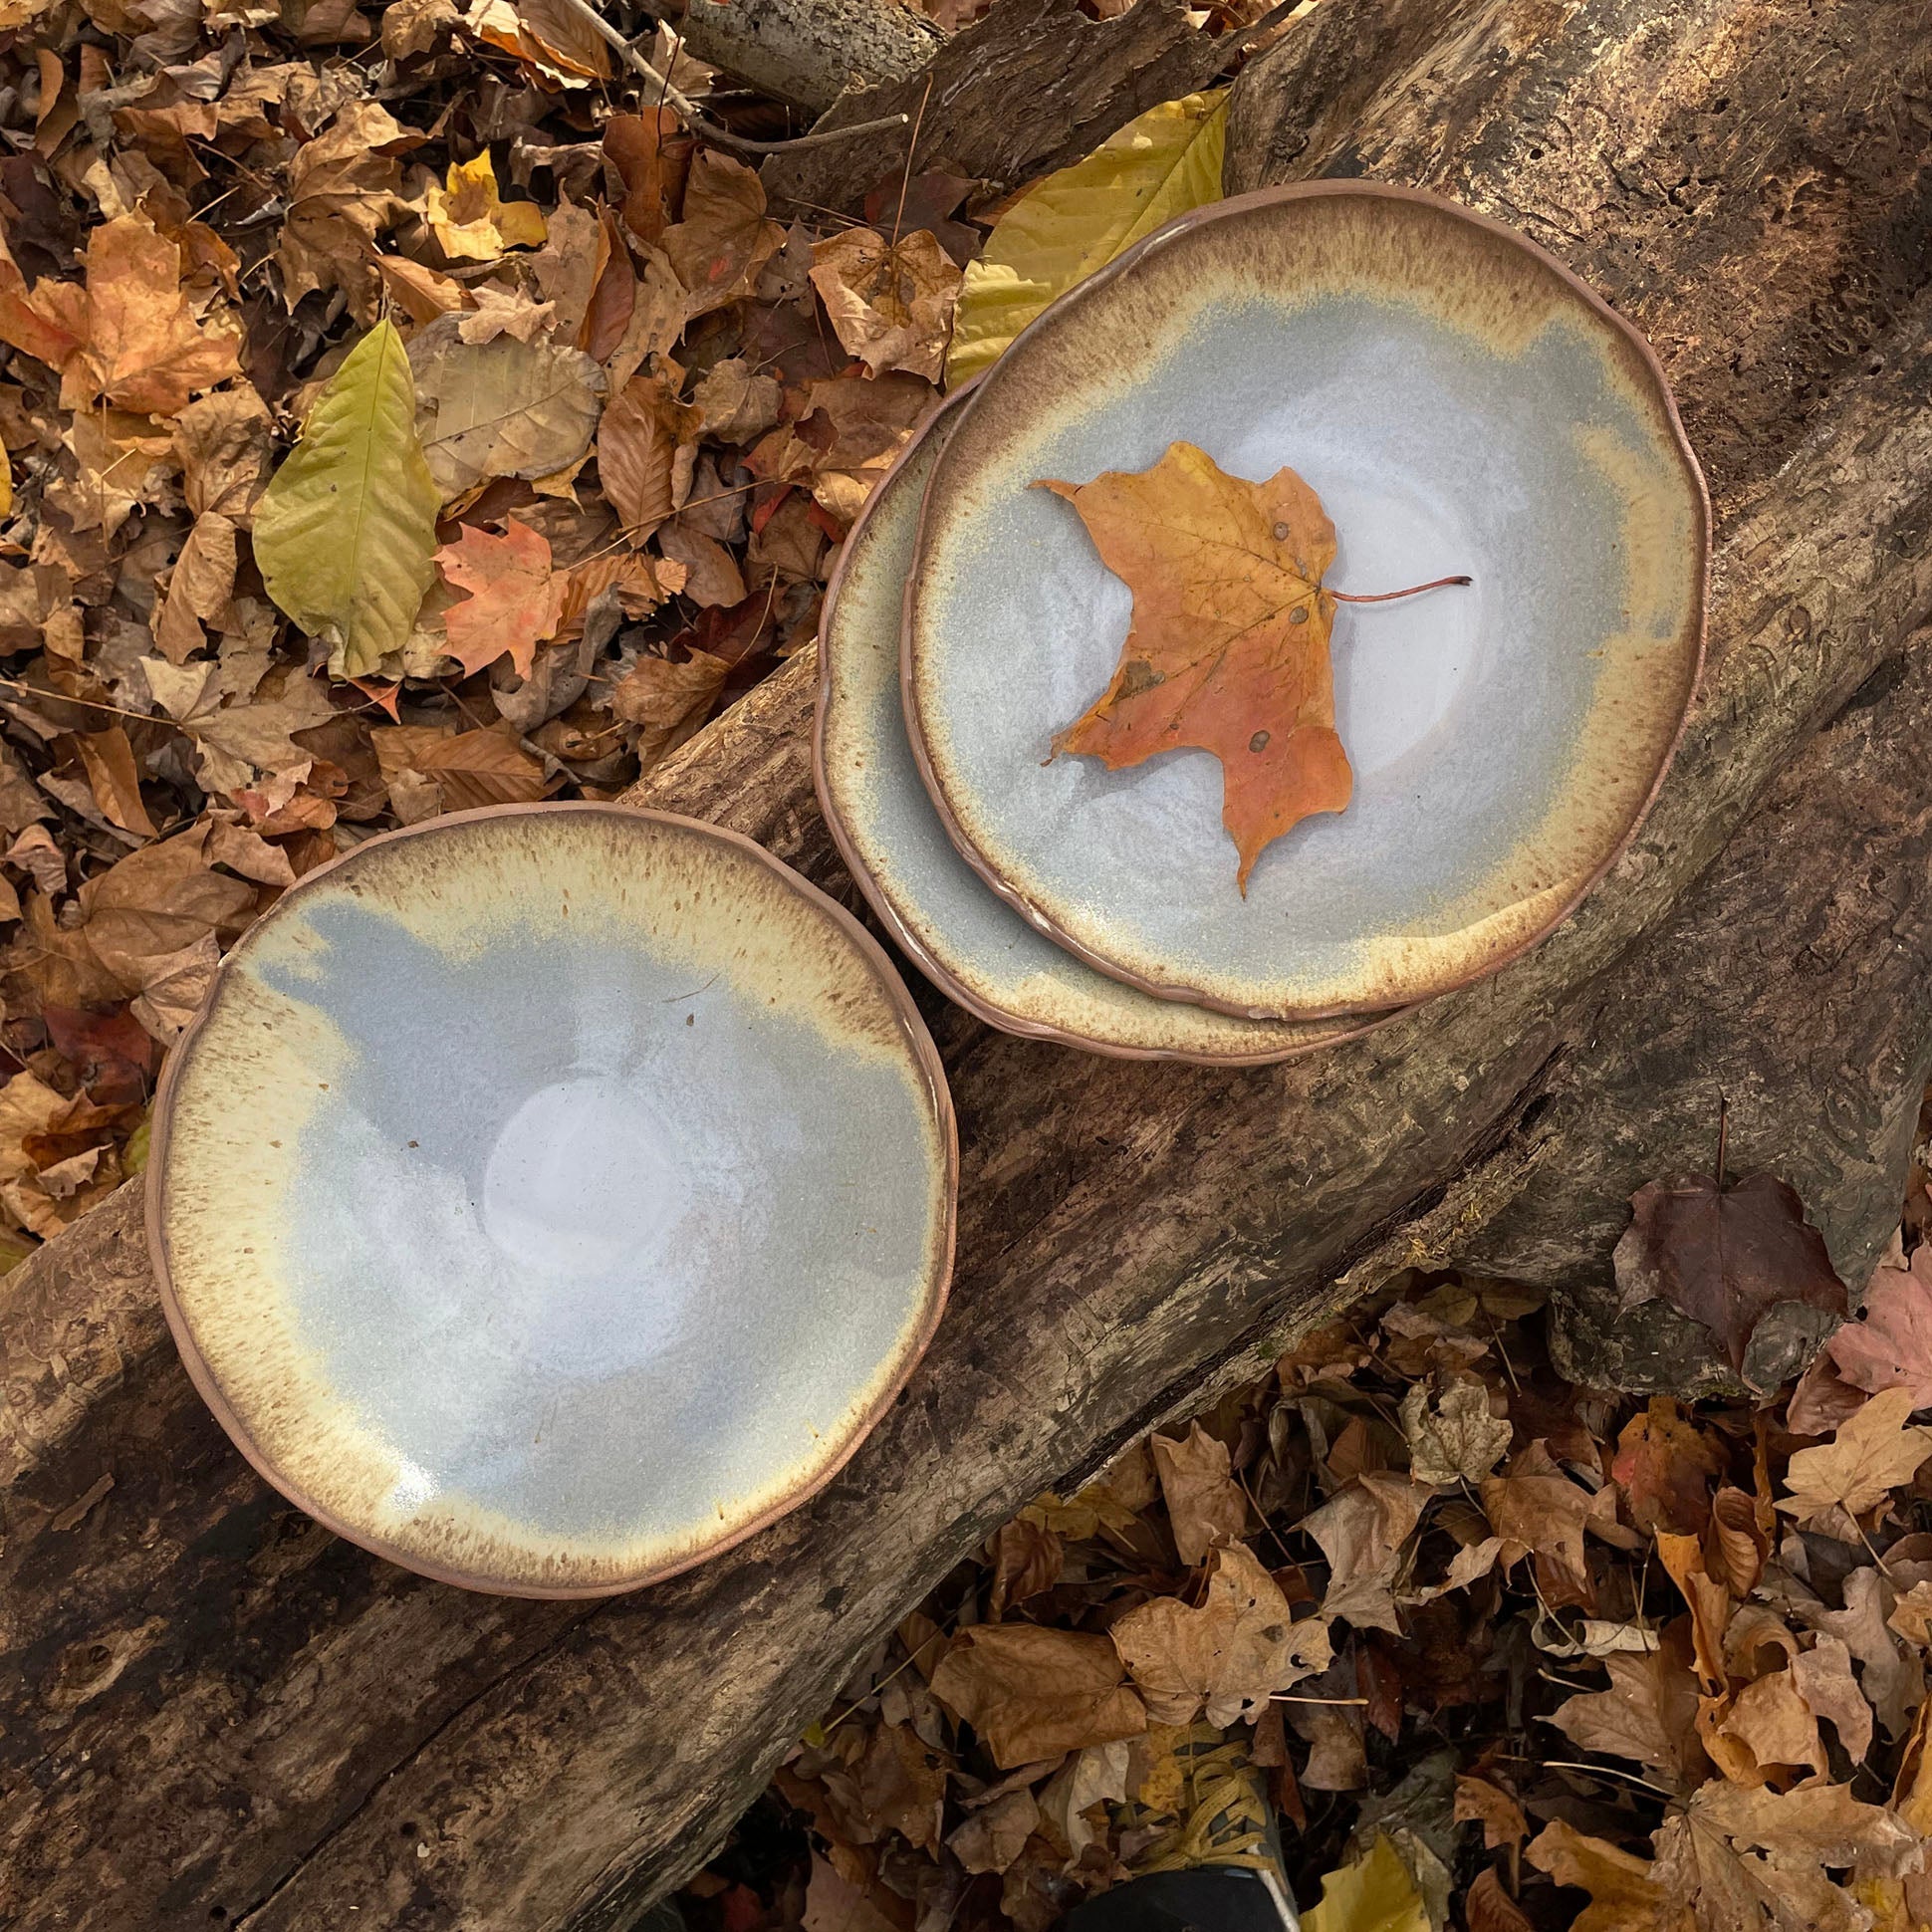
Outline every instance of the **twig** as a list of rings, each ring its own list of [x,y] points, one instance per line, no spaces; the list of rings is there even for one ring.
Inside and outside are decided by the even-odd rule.
[[[1365,1706],[1371,1701],[1364,1697],[1313,1697],[1282,1693],[1271,1693],[1268,1701],[1287,1702],[1319,1706]]]
[[[925,110],[933,84],[933,76],[929,73],[909,138],[897,207],[889,247],[896,250],[909,186],[910,176],[915,162],[918,139]]]
[[[633,72],[660,90],[660,98],[693,126],[693,130],[717,145],[744,154],[766,155],[794,151],[905,125],[910,118],[900,114],[777,141],[762,141],[740,135],[709,119],[586,0],[563,0],[563,4],[620,55]]]

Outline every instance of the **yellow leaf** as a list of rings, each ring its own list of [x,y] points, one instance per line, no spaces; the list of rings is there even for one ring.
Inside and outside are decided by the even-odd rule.
[[[1430,1932],[1429,1916],[1409,1871],[1388,1836],[1379,1832],[1369,1852],[1325,1876],[1323,1898],[1302,1920],[1306,1932]]]
[[[493,262],[509,247],[541,247],[547,239],[546,221],[534,202],[501,202],[490,153],[485,149],[468,162],[450,163],[443,188],[431,181],[426,196],[426,217],[445,253],[453,259]]]
[[[326,638],[341,655],[342,675],[364,675],[407,638],[434,576],[435,522],[441,499],[416,436],[414,387],[404,347],[394,327],[384,319],[365,335],[315,399],[297,447],[272,478],[255,512],[254,554],[269,595],[302,630]]]
[[[1159,105],[1138,117],[1082,161],[1048,176],[1026,194],[994,227],[980,259],[966,268],[946,370],[949,387],[983,371],[1050,302],[1173,217],[1220,198],[1228,91],[1224,89]]]

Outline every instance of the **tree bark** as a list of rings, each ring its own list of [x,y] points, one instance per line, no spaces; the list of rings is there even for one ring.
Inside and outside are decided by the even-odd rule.
[[[874,88],[922,69],[946,39],[937,25],[902,0],[689,0],[677,28],[690,53],[777,99],[819,116],[849,88]]]
[[[1233,121],[1233,174],[1363,172],[1437,188],[1524,226],[1642,322],[1668,362],[1721,512],[1709,672],[1673,774],[1638,842],[1571,921],[1507,972],[1340,1049],[1279,1068],[1229,1072],[1102,1060],[990,1033],[917,986],[946,1056],[963,1134],[959,1266],[949,1318],[899,1404],[827,1493],[725,1558],[651,1591],[592,1606],[481,1598],[416,1579],[334,1539],[262,1489],[191,1393],[152,1300],[131,1186],[0,1285],[8,1406],[0,1422],[0,1920],[27,1928],[406,1926],[412,1932],[614,1932],[703,1858],[861,1650],[1016,1507],[1041,1488],[1078,1481],[1150,1426],[1263,1367],[1286,1340],[1402,1267],[1467,1260],[1529,1273],[1589,1309],[1630,1184],[1706,1157],[1722,1088],[1742,1159],[1781,1167],[1806,1191],[1841,1267],[1856,1274],[1887,1230],[1932,1021],[1932,791],[1920,752],[1932,714],[1932,282],[1926,80],[1916,0],[1501,0],[1473,9],[1325,0],[1312,22],[1244,76]],[[849,897],[811,798],[810,663],[765,684],[647,781],[643,798],[737,826]],[[1320,74],[1344,77],[1351,105],[1329,117],[1305,98]]]
[[[1191,23],[1180,0],[1140,0],[1126,12],[1100,22],[1083,13],[1076,0],[1002,0],[988,14],[952,37],[926,67],[880,86],[846,92],[815,125],[815,132],[901,113],[908,119],[904,130],[773,156],[761,170],[768,193],[781,209],[854,206],[870,188],[911,168],[939,168],[1009,186],[1081,157],[1137,114],[1205,86],[1233,57],[1239,36],[1212,38]]]

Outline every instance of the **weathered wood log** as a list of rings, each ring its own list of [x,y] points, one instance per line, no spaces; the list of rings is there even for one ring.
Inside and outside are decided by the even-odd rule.
[[[704,1855],[862,1647],[1029,1494],[1085,1475],[1143,1429],[1265,1363],[1284,1339],[1402,1265],[1500,1257],[1573,1289],[1599,1278],[1624,1181],[1703,1153],[1714,1086],[1730,1090],[1750,1158],[1794,1159],[1842,1267],[1870,1254],[1898,1177],[1900,1098],[1926,1065],[1927,796],[1919,751],[1932,701],[1920,634],[1932,609],[1932,321],[1917,10],[1896,0],[1498,1],[1411,31],[1412,9],[1324,0],[1320,44],[1293,36],[1243,83],[1233,162],[1263,154],[1312,48],[1360,95],[1346,126],[1307,112],[1291,172],[1338,167],[1436,186],[1525,225],[1641,319],[1669,362],[1723,513],[1708,679],[1675,771],[1641,839],[1572,921],[1504,975],[1328,1056],[1239,1074],[1105,1061],[994,1035],[924,995],[950,1068],[963,1140],[959,1273],[947,1322],[901,1402],[828,1493],[725,1558],[663,1587],[597,1606],[483,1599],[419,1580],[338,1542],[262,1489],[191,1394],[153,1304],[130,1187],[0,1286],[7,1409],[0,1421],[0,1920],[26,1927],[409,1927],[414,1932],[617,1928]],[[651,778],[647,797],[746,829],[827,883],[839,873],[810,795],[808,663],[764,686]]]
[[[1212,38],[1191,23],[1180,0],[1140,0],[1130,10],[1102,22],[1082,12],[1076,0],[1002,0],[986,16],[954,35],[924,68],[883,85],[846,92],[815,124],[815,133],[901,113],[908,118],[904,130],[773,156],[760,172],[779,213],[791,206],[845,208],[906,168],[937,167],[1010,186],[1078,158],[1145,109],[1199,89],[1233,58],[1238,37]]]
[[[870,89],[921,70],[946,39],[932,19],[900,0],[690,0],[676,26],[686,46],[693,55],[779,100],[819,116],[849,88]]]

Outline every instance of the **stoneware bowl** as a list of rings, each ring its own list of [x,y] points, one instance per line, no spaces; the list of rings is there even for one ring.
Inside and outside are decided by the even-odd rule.
[[[953,845],[928,796],[907,742],[900,689],[900,630],[924,485],[970,389],[961,389],[942,404],[875,490],[850,531],[828,589],[822,625],[815,763],[821,807],[851,874],[898,945],[946,996],[1001,1030],[1114,1056],[1249,1065],[1278,1061],[1357,1034],[1378,1020],[1251,1020],[1157,997],[1098,972],[1046,936],[986,884]]]
[[[167,1315],[196,1386],[261,1474],[332,1529],[413,1570],[474,1588],[542,1596],[602,1595],[667,1575],[743,1539],[826,1484],[901,1387],[939,1320],[951,1263],[957,1149],[950,1101],[931,1042],[884,954],[845,911],[744,838],[684,819],[608,806],[560,805],[463,813],[371,841],[299,882],[239,943],[169,1063],[155,1116],[147,1217]]]
[[[1251,1016],[1319,1016],[1417,1002],[1494,970],[1556,926],[1622,850],[1654,796],[1680,732],[1701,664],[1709,513],[1704,488],[1658,363],[1643,340],[1569,272],[1514,232],[1430,196],[1374,184],[1316,182],[1239,197],[1173,223],[1056,304],[1025,332],[976,388],[930,475],[903,644],[907,724],[931,794],[960,852],[1024,916],[1098,969],[1155,995]],[[1051,755],[1053,738],[1108,686],[1129,621],[1129,588],[1104,567],[1073,506],[1032,483],[1150,467],[1176,439],[1200,444],[1227,472],[1259,481],[1290,465],[1317,490],[1339,536],[1328,589],[1365,595],[1468,572],[1472,586],[1338,611],[1332,636],[1337,728],[1355,773],[1348,810],[1307,820],[1264,851],[1243,899],[1222,818],[1222,767],[1207,752],[1177,751],[1110,775],[1095,759]]]

